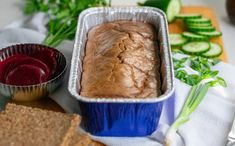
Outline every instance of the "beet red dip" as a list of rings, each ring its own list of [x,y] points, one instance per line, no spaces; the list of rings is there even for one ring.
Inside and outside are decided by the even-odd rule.
[[[21,86],[26,85],[30,85],[42,83],[47,81],[51,79],[55,76],[57,68],[56,53],[54,50],[45,50],[47,49],[43,50],[37,51],[32,54],[26,55],[19,54],[15,54],[1,61],[0,62],[0,82],[7,84],[13,85],[17,85]]]

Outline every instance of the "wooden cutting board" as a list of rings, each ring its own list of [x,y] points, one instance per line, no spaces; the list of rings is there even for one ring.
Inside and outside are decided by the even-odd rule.
[[[214,12],[211,8],[205,7],[196,7],[192,6],[194,7],[183,7],[182,9],[182,13],[199,13],[203,15],[204,17],[209,18],[211,19],[213,24],[217,29],[218,30],[220,30],[219,25]],[[22,104],[28,106],[41,108],[55,111],[64,112],[64,110],[55,102],[51,99],[47,97],[38,101],[23,103],[16,103],[18,104]],[[180,33],[184,31],[185,29],[184,23],[180,20],[178,20],[173,23],[169,24],[169,31],[172,33]],[[216,42],[223,46],[224,46],[223,44],[222,37],[220,37],[212,39],[213,42]],[[221,59],[226,62],[227,60],[226,52],[224,51],[222,55],[221,54]]]
[[[182,8],[181,13],[198,13],[203,15],[203,17],[208,18],[210,18],[214,27],[216,27],[216,29],[220,31],[220,29],[218,21],[217,21],[215,13],[213,9],[208,7],[196,6],[187,6]],[[172,33],[181,33],[186,30],[185,26],[182,20],[176,20],[176,21],[170,24],[169,25],[169,32]],[[222,37],[219,37],[211,39],[212,42],[215,42],[219,44],[224,48],[224,45],[222,39]],[[225,62],[227,62],[227,56],[225,50],[225,48],[223,51],[223,53],[220,57],[221,60]]]

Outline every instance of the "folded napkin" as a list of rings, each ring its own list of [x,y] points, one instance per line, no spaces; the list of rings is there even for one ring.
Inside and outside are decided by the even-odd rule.
[[[231,127],[231,126],[235,112],[235,79],[233,75],[235,74],[235,67],[231,65],[221,62],[213,68],[220,70],[220,76],[226,80],[228,87],[226,88],[221,87],[211,88],[198,108],[192,115],[190,121],[180,127],[172,145],[177,146],[221,146],[225,145],[228,133]],[[176,96],[175,105],[164,105],[162,116],[158,128],[151,136],[145,137],[127,138],[129,137],[99,137],[93,136],[93,138],[110,146],[162,146],[165,133],[172,121],[167,114],[167,106],[175,106],[175,116],[179,113],[189,91],[190,87],[176,79],[175,80]],[[46,30],[44,25],[46,20],[45,14],[40,13],[35,15],[13,23],[3,29],[0,29],[0,48],[17,43],[40,43],[45,37]],[[65,81],[62,87],[50,96],[68,112],[72,112],[79,113],[79,108],[75,99],[69,95],[67,88],[69,74],[69,70],[68,68],[66,75]],[[64,41],[57,49],[63,52],[67,58],[70,62],[73,46],[73,42],[69,41]]]

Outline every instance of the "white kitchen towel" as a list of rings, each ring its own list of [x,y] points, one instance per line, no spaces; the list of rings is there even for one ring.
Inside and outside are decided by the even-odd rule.
[[[213,68],[220,70],[220,75],[225,79],[228,84],[228,88],[217,87],[209,90],[205,98],[199,106],[197,110],[193,113],[189,122],[180,127],[172,145],[177,146],[225,146],[227,135],[231,127],[231,126],[235,112],[235,67],[231,65],[221,62]],[[13,23],[4,29],[0,29],[0,48],[6,47],[6,46],[18,43],[40,43],[45,37],[46,30],[44,25],[46,17],[41,13],[34,16]],[[109,146],[162,146],[164,135],[169,125],[166,116],[164,119],[165,114],[163,114],[158,128],[150,137],[138,137],[134,138],[120,137],[97,137],[93,136],[93,138],[104,143]],[[66,79],[62,87],[50,96],[68,112],[75,112],[79,113],[79,108],[75,99],[70,96],[67,89],[67,85],[69,68],[66,75]],[[175,111],[177,115],[181,109],[190,88],[189,86],[176,79],[175,78],[176,92]],[[69,41],[65,41],[57,48],[64,53],[68,61],[70,61],[73,47],[73,42]]]

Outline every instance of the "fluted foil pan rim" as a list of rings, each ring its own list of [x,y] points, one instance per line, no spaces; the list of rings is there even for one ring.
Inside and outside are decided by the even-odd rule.
[[[75,40],[73,52],[72,56],[70,73],[68,87],[70,94],[78,100],[83,102],[106,103],[154,103],[163,101],[171,97],[174,92],[174,80],[173,65],[172,61],[168,35],[168,27],[166,19],[165,13],[159,9],[150,7],[145,7],[129,6],[125,7],[122,6],[118,7],[100,7],[90,8],[83,11],[79,16]],[[167,83],[167,88],[165,92],[161,95],[157,97],[149,98],[134,98],[136,99],[130,98],[101,98],[87,97],[81,96],[77,90],[77,83],[80,87],[80,80],[78,81],[79,70],[82,74],[82,65],[81,49],[84,49],[85,45],[84,45],[82,40],[84,39],[80,34],[84,33],[86,27],[91,27],[84,24],[87,16],[103,14],[104,17],[110,16],[110,19],[114,19],[111,16],[119,13],[129,13],[128,18],[119,20],[126,20],[133,19],[138,21],[137,14],[147,13],[148,17],[153,17],[153,15],[158,15],[161,26],[159,29],[161,29],[162,34],[161,36],[163,40],[160,44],[163,45],[164,53],[165,65],[167,74],[166,75]],[[109,15],[104,15],[105,12]],[[156,19],[155,17],[150,19]],[[83,48],[80,47],[83,45]]]

